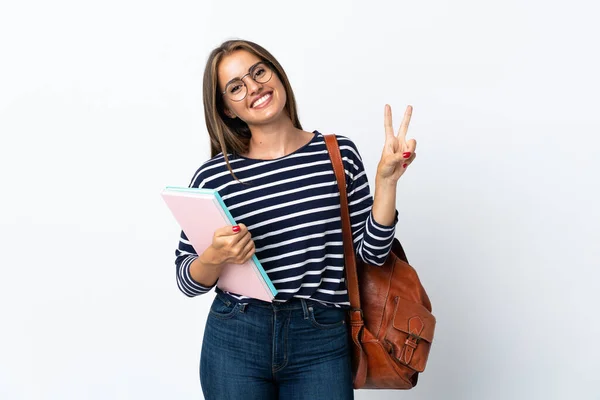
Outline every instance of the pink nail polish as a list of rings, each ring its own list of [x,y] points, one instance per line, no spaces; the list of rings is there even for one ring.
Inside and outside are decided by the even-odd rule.
[[[408,164],[404,163],[406,164],[403,164],[403,168],[406,168]]]
[[[240,227],[237,225],[232,227],[233,232],[238,232],[240,231]]]

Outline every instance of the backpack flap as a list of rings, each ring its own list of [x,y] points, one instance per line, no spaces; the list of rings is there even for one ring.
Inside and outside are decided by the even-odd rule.
[[[406,300],[396,296],[395,303],[396,303],[393,320],[392,328],[389,329],[385,339],[388,345],[389,352],[402,364],[406,365],[416,371],[422,372],[425,368],[434,334],[436,319],[423,305]]]

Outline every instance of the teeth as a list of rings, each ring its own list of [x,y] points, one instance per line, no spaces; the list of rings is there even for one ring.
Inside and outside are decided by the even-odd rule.
[[[252,107],[255,107],[260,105],[266,101],[270,96],[270,92],[269,94],[266,94],[257,100],[253,103]]]

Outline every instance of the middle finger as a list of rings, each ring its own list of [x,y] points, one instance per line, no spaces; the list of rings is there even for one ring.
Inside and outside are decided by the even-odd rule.
[[[410,104],[406,109],[401,125],[399,129],[398,136],[397,136],[401,143],[406,143],[406,135],[411,118],[412,114],[412,107]]]

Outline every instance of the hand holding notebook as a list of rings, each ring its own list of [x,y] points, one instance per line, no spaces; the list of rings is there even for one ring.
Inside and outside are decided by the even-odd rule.
[[[252,241],[250,233],[245,225],[241,224],[232,226],[228,224],[216,230],[213,235],[212,243],[205,251],[202,258],[203,263],[217,265],[231,263],[242,264],[250,260],[254,252],[254,242]]]

